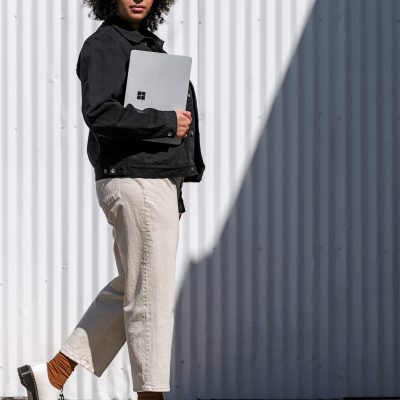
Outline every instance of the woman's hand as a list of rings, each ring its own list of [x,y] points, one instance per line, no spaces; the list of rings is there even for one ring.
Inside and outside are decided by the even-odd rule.
[[[192,121],[191,112],[186,110],[181,110],[177,109],[179,110],[175,110],[177,117],[177,128],[176,137],[183,138],[187,136],[187,133],[189,129],[189,127]]]

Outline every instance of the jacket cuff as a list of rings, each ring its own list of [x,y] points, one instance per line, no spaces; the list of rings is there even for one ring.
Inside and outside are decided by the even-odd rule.
[[[175,111],[173,110],[166,110],[168,111],[163,111],[163,115],[166,121],[164,130],[163,131],[166,135],[168,137],[175,137],[177,132],[177,115]]]

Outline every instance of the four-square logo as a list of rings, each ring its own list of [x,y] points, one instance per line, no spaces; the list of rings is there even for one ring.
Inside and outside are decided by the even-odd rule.
[[[145,96],[146,92],[142,91],[138,91],[137,94],[137,99],[141,100],[145,100]]]

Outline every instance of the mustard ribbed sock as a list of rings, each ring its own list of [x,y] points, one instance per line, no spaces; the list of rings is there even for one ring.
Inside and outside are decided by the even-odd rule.
[[[69,358],[64,353],[58,352],[54,358],[50,360],[47,364],[48,377],[52,385],[59,389],[61,389],[66,381],[73,371],[77,363]]]
[[[164,400],[163,393],[161,392],[153,392],[149,391],[147,392],[139,392],[137,393],[138,397],[138,400]]]

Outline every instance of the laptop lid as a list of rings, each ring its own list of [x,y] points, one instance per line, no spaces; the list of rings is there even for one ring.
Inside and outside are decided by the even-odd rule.
[[[140,50],[131,50],[128,73],[124,105],[131,104],[138,109],[142,110],[149,107],[163,111],[167,110],[186,109],[190,75],[192,61],[192,57],[188,56],[177,55]],[[143,140],[173,144],[180,144],[183,140],[177,137],[167,138],[147,139]]]

